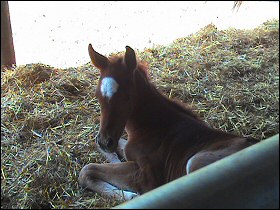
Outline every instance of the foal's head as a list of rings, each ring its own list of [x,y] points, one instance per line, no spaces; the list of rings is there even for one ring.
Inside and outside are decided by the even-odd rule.
[[[97,138],[98,143],[103,150],[110,152],[116,151],[119,139],[124,131],[125,125],[132,110],[132,93],[133,89],[132,84],[133,72],[137,66],[136,56],[134,50],[127,46],[124,57],[116,57],[108,58],[95,51],[89,43],[88,49],[91,60],[94,66],[100,70],[100,77],[95,94],[101,106],[101,112],[100,129]]]

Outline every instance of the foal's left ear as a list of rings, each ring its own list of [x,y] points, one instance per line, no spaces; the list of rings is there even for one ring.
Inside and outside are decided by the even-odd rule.
[[[136,56],[134,51],[131,47],[127,46],[126,45],[126,50],[124,60],[125,60],[125,64],[126,64],[129,70],[134,70],[136,68],[137,64]]]
[[[104,56],[100,54],[93,49],[91,44],[89,44],[88,47],[88,51],[92,62],[94,66],[101,70],[106,69],[106,66],[107,68],[109,62],[107,57]]]

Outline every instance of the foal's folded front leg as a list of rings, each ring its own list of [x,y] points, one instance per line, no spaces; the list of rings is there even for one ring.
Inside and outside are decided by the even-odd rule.
[[[121,199],[129,200],[136,196],[140,185],[141,179],[138,165],[132,161],[127,161],[129,162],[115,163],[97,164],[91,163],[83,167],[80,173],[79,178],[79,184],[93,191],[104,195],[104,196]]]
[[[126,159],[125,152],[125,148],[128,142],[128,140],[121,138],[120,138],[118,143],[117,152],[116,151],[117,155],[121,158],[120,159],[125,161]]]
[[[112,153],[106,152],[100,148],[100,147],[97,143],[97,149],[106,159],[109,163],[119,163],[123,161],[121,160],[125,160],[125,158],[124,149],[127,143],[127,140],[120,138],[118,143],[117,152]]]

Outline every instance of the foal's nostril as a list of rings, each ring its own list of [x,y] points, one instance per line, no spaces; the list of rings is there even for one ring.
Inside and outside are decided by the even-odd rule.
[[[106,146],[107,148],[111,148],[113,145],[113,139],[112,138],[108,138],[107,141],[107,145]]]

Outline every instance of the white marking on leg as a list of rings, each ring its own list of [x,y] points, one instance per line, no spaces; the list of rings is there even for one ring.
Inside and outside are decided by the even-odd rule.
[[[191,171],[191,170],[192,163],[194,156],[188,160],[186,166],[186,172],[188,175]]]
[[[119,85],[115,80],[114,78],[110,77],[106,77],[102,79],[101,86],[101,93],[103,97],[107,97],[110,100],[113,95],[117,92]]]
[[[117,153],[120,157],[120,159],[126,161],[124,160],[128,160],[126,159],[125,150],[125,146],[127,145],[128,141],[122,138],[120,138],[118,143],[117,152]]]
[[[109,153],[101,149],[99,145],[97,143],[97,149],[106,159],[109,163],[120,163],[121,161],[118,157],[118,156],[115,152],[113,153]]]
[[[122,200],[130,200],[137,196],[138,196],[138,194],[134,192],[123,190],[121,190],[114,186],[108,183],[101,180],[98,180],[94,179],[96,180],[91,180],[91,183],[89,187],[90,189],[107,197]]]

